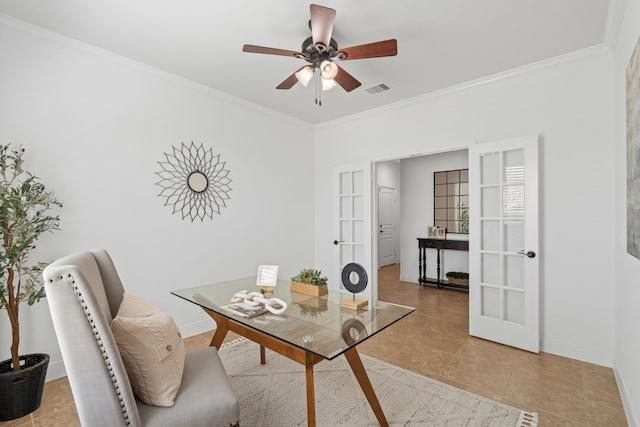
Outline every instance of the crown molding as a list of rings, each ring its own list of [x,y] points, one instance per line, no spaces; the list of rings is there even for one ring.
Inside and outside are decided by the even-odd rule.
[[[178,84],[216,97],[227,101],[292,123],[312,130],[330,127],[355,120],[417,103],[430,101],[441,97],[450,95],[495,82],[512,78],[565,63],[596,55],[614,52],[626,6],[627,0],[610,0],[606,31],[606,43],[579,50],[473,80],[457,85],[441,89],[401,101],[323,123],[313,124],[294,118],[290,116],[231,95],[194,81],[145,64],[100,48],[0,13],[0,28],[25,32],[46,39],[114,61],[142,71],[148,72]]]
[[[394,110],[414,104],[432,101],[432,100],[496,82],[513,78],[556,66],[590,57],[611,53],[609,47],[604,44],[600,44],[594,46],[554,57],[480,78],[431,92],[398,102],[362,112],[357,114],[318,124],[314,127],[317,129],[327,128],[384,112]]]
[[[93,55],[98,56],[137,70],[149,73],[173,83],[217,98],[277,118],[308,129],[313,130],[313,125],[304,121],[218,90],[211,87],[177,75],[95,46],[78,40],[17,19],[0,13],[0,29],[4,29],[26,33]]]
[[[610,0],[609,5],[606,25],[604,39],[604,43],[613,53],[616,50],[619,36],[621,29],[625,11],[626,10],[627,0]]]

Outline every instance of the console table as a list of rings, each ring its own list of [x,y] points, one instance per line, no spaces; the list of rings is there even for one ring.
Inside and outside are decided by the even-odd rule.
[[[443,286],[440,280],[440,251],[443,249],[467,251],[469,250],[469,240],[463,240],[437,239],[433,238],[417,238],[419,249],[419,284],[422,285],[428,283],[435,283],[439,289]],[[435,281],[427,279],[426,274],[426,249],[431,248],[436,249],[437,253],[437,277]],[[454,285],[446,285],[450,287]]]

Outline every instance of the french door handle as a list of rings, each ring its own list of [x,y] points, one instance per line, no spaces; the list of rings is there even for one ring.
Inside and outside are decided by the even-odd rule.
[[[335,245],[339,245],[337,244],[342,243],[345,241],[339,240],[334,240],[333,243]]]
[[[533,251],[530,251],[526,252],[523,250],[521,250],[516,253],[520,255],[525,255],[530,258],[534,258],[536,255],[537,254]]]

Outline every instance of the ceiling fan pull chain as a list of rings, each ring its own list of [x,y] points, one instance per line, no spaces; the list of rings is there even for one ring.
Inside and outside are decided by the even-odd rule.
[[[316,76],[316,103],[319,107],[320,106],[322,105],[321,96],[322,91],[321,88],[321,78],[320,69],[316,67],[315,69],[314,67],[314,73]]]

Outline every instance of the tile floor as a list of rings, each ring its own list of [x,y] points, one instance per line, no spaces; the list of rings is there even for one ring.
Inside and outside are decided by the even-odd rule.
[[[541,427],[562,426],[592,426],[605,427],[628,426],[613,373],[611,369],[545,353],[534,354],[468,336],[468,294],[462,292],[436,289],[399,281],[399,265],[393,265],[380,270],[379,299],[417,307],[414,313],[359,346],[361,352],[404,368],[509,405],[539,413]],[[0,427],[19,426],[56,426],[65,427],[80,426],[66,377],[46,383],[41,407],[32,414],[10,422],[0,422]],[[211,332],[185,339],[188,350],[209,344]]]

